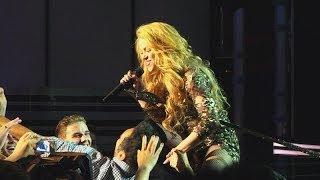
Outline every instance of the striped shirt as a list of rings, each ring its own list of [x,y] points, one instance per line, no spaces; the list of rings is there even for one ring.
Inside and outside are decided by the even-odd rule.
[[[85,153],[89,155],[91,157],[93,170],[93,178],[96,180],[134,180],[135,178],[135,170],[129,167],[130,166],[123,161],[119,160],[115,157],[112,158],[112,159],[106,156],[103,156],[100,152],[93,148],[87,146],[79,145],[76,144],[71,142],[64,141],[56,137],[46,137],[45,139],[49,141],[50,141],[51,148],[52,146],[54,152],[72,152]]]

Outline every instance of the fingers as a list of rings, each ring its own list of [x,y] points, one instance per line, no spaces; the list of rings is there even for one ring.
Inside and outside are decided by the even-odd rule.
[[[126,73],[120,81],[120,83],[124,83],[129,81],[132,77],[132,72],[129,70],[127,73],[127,75]]]
[[[147,149],[148,150],[153,153],[154,153],[159,140],[159,137],[153,135],[153,137],[152,135],[148,144]]]
[[[171,159],[167,158],[166,159],[163,163],[163,164],[167,164],[167,163],[171,161],[169,160]]]
[[[172,148],[172,149],[166,156],[166,158],[168,158],[176,151],[178,150],[176,148]]]
[[[127,75],[126,73],[120,81],[120,83],[124,83],[130,81],[132,79],[136,79],[137,77],[134,73],[134,71],[133,73],[130,69],[127,73]]]
[[[155,155],[158,156],[159,156],[164,146],[164,143],[161,143],[159,147],[156,151]]]
[[[155,136],[151,136],[150,140],[149,141],[147,146],[147,150],[149,150],[150,152],[151,148],[151,147],[153,143]]]
[[[28,132],[24,134],[20,137],[19,141],[22,141],[28,139],[29,135],[29,132]]]
[[[150,148],[150,152],[154,153],[156,151],[156,147],[157,147],[159,141],[159,137],[158,136],[154,136],[153,144],[152,144]]]
[[[175,152],[176,150],[173,148],[166,156],[166,160],[162,163],[164,164],[168,164],[166,163],[170,162],[170,159]]]
[[[139,150],[137,151],[138,155],[141,151],[148,151],[152,154],[157,155],[155,156],[159,156],[164,146],[164,143],[161,143],[159,147],[157,148],[159,149],[156,149],[159,141],[159,137],[157,136],[152,135],[148,143],[147,140],[147,139],[146,135],[143,135],[142,140],[141,150]]]
[[[25,138],[32,139],[39,137],[34,133],[32,132],[27,132],[26,135],[27,133],[27,137]]]
[[[13,126],[22,122],[22,120],[18,117],[16,118],[15,119],[10,121],[3,126],[8,129],[9,129]]]
[[[36,143],[40,140],[40,136],[33,132],[28,132],[24,134],[19,140],[19,142],[23,143],[29,146],[34,149],[36,148]]]
[[[36,145],[39,141],[41,139],[34,138],[30,140],[28,144],[30,144],[28,145],[32,147],[30,148],[36,149]]]
[[[168,164],[168,162],[170,166],[174,168],[178,171],[176,168],[177,168],[178,162],[180,158],[177,153],[178,152],[174,152],[170,157],[166,158],[166,160],[162,163],[164,164]]]
[[[120,83],[122,83],[122,84],[129,81],[130,79],[131,78],[127,75],[124,75],[122,79],[121,78]]]
[[[146,150],[152,153],[152,154],[159,155],[161,152],[164,146],[164,143],[161,143],[159,147],[157,148],[159,149],[156,149],[159,141],[159,137],[157,136],[153,136],[155,135],[151,136],[151,137],[148,143],[147,142],[147,137],[144,135],[142,138],[142,144],[141,151],[145,151]]]
[[[147,138],[145,134],[142,138],[142,145],[141,149],[142,151],[146,150],[147,142]]]
[[[136,76],[136,75],[134,71],[129,70],[127,73],[127,75],[131,78],[137,77]]]
[[[24,141],[28,143],[28,145],[30,141],[33,140],[33,135],[29,133],[25,133],[28,134],[23,138],[25,139],[21,139]]]
[[[31,139],[39,139],[40,137],[40,136],[33,132],[29,132],[25,133],[20,139],[22,140]]]

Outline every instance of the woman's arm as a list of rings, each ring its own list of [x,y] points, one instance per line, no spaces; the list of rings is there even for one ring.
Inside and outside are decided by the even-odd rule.
[[[193,176],[195,175],[193,170],[189,162],[188,158],[187,153],[184,153],[180,151],[176,151],[162,164],[165,164],[170,163],[168,164],[178,172],[181,174],[182,174],[187,177]]]
[[[192,132],[176,147],[175,148],[175,149],[180,151],[184,153],[185,152],[187,152],[194,147],[200,142],[200,139],[198,134],[194,132]]]
[[[205,73],[200,70],[196,71],[190,71],[186,73],[186,79],[185,87],[188,94],[192,99],[194,106],[197,111],[199,120],[198,124],[193,128],[193,132],[197,134],[200,139],[203,139],[209,135],[214,130],[221,126],[218,117],[217,119],[217,114],[219,110],[216,105],[216,100],[212,94],[212,89],[213,85],[209,78]]]
[[[186,78],[185,87],[188,94],[192,99],[198,114],[199,122],[193,129],[193,131],[176,147],[167,155],[169,157],[174,151],[179,150],[183,152],[187,152],[193,147],[194,147],[204,138],[215,128],[220,125],[219,121],[215,117],[215,102],[211,95],[211,91],[212,85],[209,80],[207,76],[203,73],[199,72],[190,71],[186,73]]]

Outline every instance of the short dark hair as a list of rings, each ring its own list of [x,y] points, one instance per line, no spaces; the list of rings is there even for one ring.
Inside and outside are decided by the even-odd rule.
[[[74,123],[78,122],[82,122],[86,123],[86,121],[84,117],[80,115],[76,114],[74,115],[66,116],[61,120],[59,121],[55,131],[56,132],[56,136],[60,138],[64,138],[66,134],[66,132],[67,126],[68,126]]]
[[[136,126],[135,126],[133,131],[130,137],[125,138],[121,144],[119,145],[119,149],[124,151],[126,153],[126,157],[124,160],[130,167],[137,168],[137,150],[141,148],[142,140],[143,135],[146,135],[148,140],[150,139],[152,135],[160,136],[159,137],[161,142],[166,142],[166,137],[163,131],[156,123],[151,120],[145,120],[141,122]],[[160,143],[157,145],[159,146]]]

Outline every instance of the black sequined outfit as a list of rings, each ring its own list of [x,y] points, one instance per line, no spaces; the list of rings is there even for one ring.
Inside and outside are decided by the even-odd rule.
[[[201,71],[190,70],[184,75],[185,87],[185,91],[187,92],[188,98],[183,102],[185,118],[182,124],[184,131],[178,133],[182,138],[186,138],[192,131],[197,133],[203,141],[198,146],[194,147],[192,151],[202,153],[202,160],[205,153],[211,145],[218,144],[230,155],[234,163],[239,162],[240,154],[239,142],[234,129],[224,126],[219,122],[224,121],[229,122],[228,114],[226,110],[217,106],[214,99],[211,94],[212,84],[206,74]],[[138,100],[142,100],[148,103],[144,110],[150,118],[159,123],[160,123],[166,118],[165,109],[163,104],[156,95],[148,92],[135,92],[131,90],[130,93]]]

